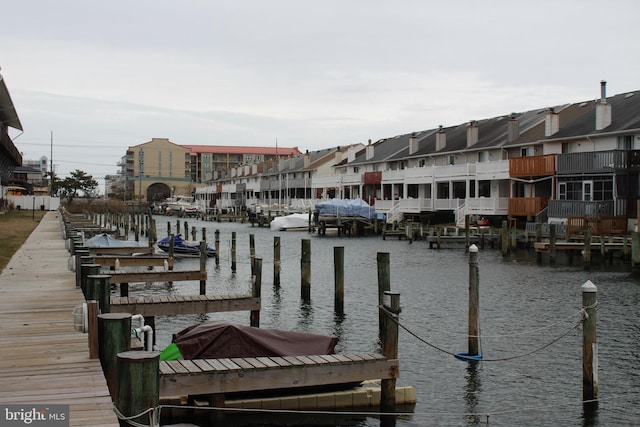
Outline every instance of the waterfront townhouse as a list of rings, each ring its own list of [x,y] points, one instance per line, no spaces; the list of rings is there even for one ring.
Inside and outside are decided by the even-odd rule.
[[[506,146],[511,158],[510,172],[515,184],[508,214],[513,217],[523,216],[538,222],[565,223],[569,217],[582,217],[593,223],[603,218],[616,218],[610,222],[611,231],[624,232],[636,223],[639,188],[640,154],[640,95],[635,92],[627,92],[606,98],[606,82],[601,82],[601,98],[569,105],[560,112],[548,110],[544,136]]]
[[[308,151],[302,155],[293,155],[284,159],[234,167],[225,175],[215,180],[210,185],[196,190],[196,199],[206,201],[207,205],[212,207],[240,209],[259,207],[263,208],[305,210],[312,208],[317,199],[335,196],[339,180],[333,167],[337,163],[349,152],[354,152],[360,144],[353,146],[332,148],[314,151]]]

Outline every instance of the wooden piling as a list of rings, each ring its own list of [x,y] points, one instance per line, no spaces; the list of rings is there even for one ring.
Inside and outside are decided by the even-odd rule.
[[[280,287],[281,257],[281,253],[280,236],[274,236],[273,248],[274,254],[274,271],[273,284],[276,288]]]
[[[377,266],[379,305],[379,336],[381,337],[383,333],[382,326],[384,322],[384,318],[385,314],[382,310],[384,296],[385,292],[390,291],[390,254],[385,252],[379,252],[377,255]]]
[[[507,221],[505,220],[506,221],[502,221],[502,226],[500,234],[501,238],[501,252],[503,257],[506,257],[509,253],[509,239],[508,232],[509,230]]]
[[[383,332],[381,336],[382,354],[389,359],[398,359],[398,337],[399,333],[398,320],[398,315],[400,312],[400,294],[396,292],[385,291],[383,297],[384,319],[382,329]],[[391,412],[395,411],[396,399],[395,395],[396,389],[396,378],[382,379],[381,384],[381,393],[380,402],[381,412]]]
[[[87,320],[88,322],[87,329],[89,352],[89,359],[98,359],[99,357],[98,325],[98,313],[99,315],[98,302],[95,300],[88,300],[87,303]]]
[[[542,224],[540,223],[536,223],[535,232],[535,242],[538,243],[542,241]],[[542,259],[542,252],[538,251],[536,251],[536,259],[537,263],[541,263]]]
[[[310,301],[310,293],[311,285],[310,281],[311,277],[311,243],[310,239],[302,239],[301,246],[301,294],[303,301]]]
[[[584,310],[583,331],[583,401],[590,401],[598,399],[598,353],[596,324],[597,318],[597,288],[592,282],[588,280],[581,286],[582,294],[582,309]]]
[[[117,399],[114,399],[116,408],[123,417],[127,418],[144,413],[144,415],[130,419],[131,423],[123,420],[123,425],[138,425],[159,426],[156,409],[159,405],[159,386],[160,382],[159,367],[159,359],[160,353],[144,351],[125,351],[117,354]]]
[[[206,265],[207,257],[206,242],[202,241],[200,243],[200,272],[206,273]],[[206,295],[206,278],[199,281],[200,288],[199,290],[201,295]]]
[[[215,243],[214,241],[215,247],[215,259],[216,265],[219,265],[220,255],[220,232],[217,228],[214,233],[214,237]]]
[[[87,291],[87,279],[89,275],[96,275],[100,273],[101,265],[92,263],[81,264],[81,284],[80,286],[86,299]]]
[[[236,272],[236,232],[234,231],[232,232],[231,253],[231,268],[232,272]]]
[[[549,256],[550,264],[555,264],[556,258],[556,224],[550,224],[549,229],[550,229],[549,244]]]
[[[466,251],[470,244],[470,216],[469,214],[465,214],[465,251]]]
[[[475,356],[479,355],[479,288],[478,250],[475,244],[469,247],[469,288],[468,337],[468,356]]]
[[[584,235],[583,261],[585,270],[589,270],[591,265],[591,231],[589,230],[585,230]]]
[[[127,313],[107,313],[98,315],[99,356],[108,387],[113,400],[115,400],[117,389],[116,379],[117,359],[116,357],[118,353],[130,350],[131,332],[131,314]]]
[[[334,285],[335,289],[334,296],[334,311],[338,314],[344,314],[344,249],[343,245],[338,247],[334,247]]]
[[[256,298],[260,298],[261,294],[262,270],[262,258],[255,258],[253,261],[254,265],[253,267],[252,290],[252,297]],[[256,327],[260,327],[260,310],[252,310],[250,313],[250,325]]]
[[[255,274],[253,270],[254,266],[255,254],[255,237],[254,233],[249,235],[249,239],[250,259],[251,273],[252,277]]]
[[[94,274],[87,276],[87,285],[86,300],[95,300],[98,302],[98,306],[101,313],[106,313],[110,312],[110,283],[111,275]]]

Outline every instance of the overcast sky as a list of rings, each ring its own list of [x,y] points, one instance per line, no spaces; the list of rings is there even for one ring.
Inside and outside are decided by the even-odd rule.
[[[25,131],[9,133],[26,160],[50,155],[51,144],[56,172],[63,177],[78,168],[100,179],[119,170],[116,164],[129,148],[160,136],[178,144],[275,146],[314,150],[371,140],[517,112],[598,98],[601,80],[606,80],[608,95],[640,89],[640,2],[636,0],[436,1],[323,0],[169,1],[3,0],[2,5],[0,68]]]

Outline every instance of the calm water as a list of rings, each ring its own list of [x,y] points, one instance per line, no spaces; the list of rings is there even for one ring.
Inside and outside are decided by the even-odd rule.
[[[462,248],[431,250],[426,242],[384,241],[379,237],[343,238],[296,232],[272,232],[267,228],[253,228],[247,224],[214,223],[189,220],[189,225],[207,229],[207,239],[212,243],[215,229],[220,230],[220,264],[217,268],[213,259],[208,260],[207,293],[248,293],[250,289],[249,235],[254,233],[257,258],[263,258],[261,326],[337,335],[341,340],[337,352],[378,352],[377,327],[377,252],[389,252],[391,261],[391,288],[401,293],[401,322],[412,334],[401,329],[399,346],[401,373],[397,384],[414,386],[418,400],[412,415],[399,417],[394,423],[398,426],[453,425],[506,425],[603,426],[640,424],[640,378],[637,367],[640,362],[640,281],[631,277],[628,266],[621,263],[585,271],[579,266],[536,264],[534,252],[522,249],[508,259],[503,259],[498,250],[484,249],[479,254],[481,347],[485,360],[474,367],[447,354],[467,350],[468,256]],[[594,413],[584,413],[582,403],[582,328],[571,330],[578,320],[581,303],[580,285],[589,279],[598,287],[599,407]],[[163,347],[170,342],[172,333],[205,319],[219,319],[249,324],[249,312],[233,312],[203,315],[162,317],[156,319],[158,345]],[[389,425],[373,416],[295,418],[279,415],[273,425],[347,425],[368,426]],[[345,315],[337,318],[333,309],[333,250],[334,246],[345,246]],[[300,252],[302,239],[311,239],[312,263],[310,304],[302,303],[300,287]],[[167,286],[132,286],[131,292],[198,294],[198,282],[188,282]],[[273,236],[281,236],[281,288],[273,288]],[[237,272],[231,272],[231,231],[237,234]],[[159,236],[165,236],[168,219],[175,230],[175,217],[157,217]],[[198,259],[181,259],[176,269],[198,269]],[[250,425],[263,425],[249,418],[236,421]],[[572,330],[555,344],[547,346],[551,341]]]

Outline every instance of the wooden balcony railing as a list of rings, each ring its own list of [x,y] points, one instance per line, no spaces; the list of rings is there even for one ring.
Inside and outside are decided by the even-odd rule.
[[[556,167],[556,154],[548,154],[550,155],[523,157],[518,157],[509,159],[509,172],[511,177],[523,177],[546,176],[555,175]]]
[[[534,197],[532,198],[510,198],[509,203],[508,210],[509,216],[535,216],[547,206],[548,198],[540,197]]]

